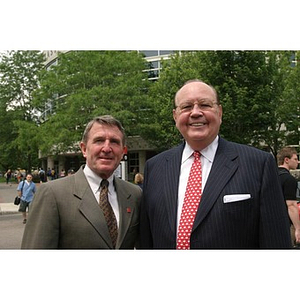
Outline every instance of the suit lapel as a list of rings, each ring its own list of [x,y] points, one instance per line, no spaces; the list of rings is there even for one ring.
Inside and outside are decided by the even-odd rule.
[[[166,204],[166,209],[168,213],[168,219],[170,228],[175,232],[177,227],[176,221],[177,221],[178,197],[178,190],[180,173],[182,153],[184,148],[184,143],[178,147],[174,149],[174,152],[170,152],[170,155],[166,159],[166,172],[165,176],[166,182],[164,192],[164,198],[167,199]]]
[[[117,250],[121,246],[125,236],[127,232],[131,222],[132,217],[134,213],[134,209],[133,200],[130,192],[129,192],[127,187],[123,184],[124,182],[118,178],[115,177],[114,182],[116,190],[118,202],[119,210],[119,228],[117,241],[116,246]]]
[[[231,148],[228,142],[220,138],[219,144],[213,164],[204,190],[202,196],[201,200],[196,216],[193,228],[194,230],[200,224],[207,215],[218,198],[220,194],[224,187],[236,171],[238,167],[237,158],[238,154]]]
[[[83,172],[83,167],[74,175],[75,177],[74,196],[80,199],[81,201],[78,209],[82,214],[90,223],[95,229],[110,248],[113,248],[112,243],[104,215],[97,202]]]

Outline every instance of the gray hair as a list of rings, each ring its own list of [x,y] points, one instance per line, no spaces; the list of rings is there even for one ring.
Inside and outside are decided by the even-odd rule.
[[[113,127],[117,127],[120,131],[122,134],[122,142],[124,146],[125,144],[125,131],[120,121],[119,121],[110,115],[104,115],[102,116],[98,116],[96,117],[87,124],[82,137],[82,142],[86,144],[88,140],[88,136],[91,129],[94,124],[97,123],[103,125],[107,125]]]

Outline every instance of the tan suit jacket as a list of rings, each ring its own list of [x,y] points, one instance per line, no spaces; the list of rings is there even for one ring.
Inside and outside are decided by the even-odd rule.
[[[112,243],[103,213],[99,206],[83,172],[82,166],[76,174],[41,185],[38,189],[31,206],[27,223],[25,228],[21,248],[28,249],[112,249]],[[138,237],[139,223],[139,210],[142,191],[138,186],[115,177],[114,182],[116,190],[120,213],[119,230],[116,249],[134,249]]]

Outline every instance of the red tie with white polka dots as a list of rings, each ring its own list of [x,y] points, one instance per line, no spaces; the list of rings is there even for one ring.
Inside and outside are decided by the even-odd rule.
[[[194,161],[191,168],[186,189],[182,210],[179,224],[177,240],[177,249],[182,250],[186,250],[190,249],[190,238],[194,222],[195,216],[197,212],[201,197],[202,189],[201,191],[202,181],[202,175],[200,155],[198,151],[193,152],[194,157]]]

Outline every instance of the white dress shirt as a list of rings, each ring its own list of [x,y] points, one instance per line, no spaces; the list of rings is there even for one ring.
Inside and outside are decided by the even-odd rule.
[[[187,142],[183,151],[181,165],[179,184],[178,191],[178,198],[177,221],[177,231],[179,227],[180,218],[184,200],[189,174],[194,160],[194,155],[193,157],[194,150],[190,146]],[[216,152],[218,145],[218,141],[219,137],[217,136],[213,142],[207,147],[201,151],[201,157],[202,179],[202,193],[203,193],[207,179],[209,175],[211,168]]]
[[[86,164],[83,171],[85,175],[93,193],[97,202],[99,203],[100,189],[101,191],[100,185],[102,178],[100,177],[89,168]],[[114,175],[112,175],[107,179],[109,183],[108,192],[108,199],[116,218],[118,227],[119,227],[119,210],[116,191],[114,185]]]

